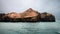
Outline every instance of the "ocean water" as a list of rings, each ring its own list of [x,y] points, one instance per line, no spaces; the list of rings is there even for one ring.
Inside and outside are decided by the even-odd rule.
[[[24,22],[26,23],[21,22],[13,23],[14,22],[10,23],[12,22],[6,22],[8,23],[4,22],[0,22],[0,34],[60,34],[60,20],[55,21],[57,22],[40,22],[32,23]]]

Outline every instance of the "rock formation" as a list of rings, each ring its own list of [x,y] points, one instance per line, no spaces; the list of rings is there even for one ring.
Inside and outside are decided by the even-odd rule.
[[[41,13],[41,22],[54,22],[55,20],[55,16],[49,13],[45,12],[43,13]]]
[[[12,12],[7,14],[3,14],[5,15],[1,14],[0,15],[0,20],[2,22],[55,22],[55,16],[46,12],[42,13],[38,13],[40,12],[34,10],[30,8],[29,9],[25,11],[22,13],[18,13]],[[2,17],[1,15],[2,15],[3,15]]]

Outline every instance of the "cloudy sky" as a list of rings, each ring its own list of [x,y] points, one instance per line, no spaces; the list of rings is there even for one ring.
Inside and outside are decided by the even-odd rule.
[[[46,12],[54,14],[56,17],[56,19],[60,19],[60,14],[59,16],[60,12],[60,0],[0,0],[0,13],[4,13],[15,12],[23,12],[23,11],[28,9],[29,8],[33,8],[33,9],[38,11],[41,12]]]

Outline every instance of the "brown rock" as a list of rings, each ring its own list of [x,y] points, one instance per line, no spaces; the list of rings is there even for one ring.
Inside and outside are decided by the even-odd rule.
[[[6,15],[9,17],[12,18],[21,18],[22,16],[18,13],[13,12]]]
[[[24,18],[30,17],[34,17],[38,15],[38,12],[30,8],[23,13]]]
[[[20,19],[20,21],[37,21],[38,19],[38,15],[39,15],[41,14],[36,11],[30,8],[29,9],[22,13],[18,13],[12,12],[13,13],[8,13],[6,16],[14,20],[16,19]]]
[[[22,13],[17,13],[13,12],[6,14],[3,15],[3,14],[1,14],[0,13],[0,16],[1,17],[1,15],[2,15],[2,17],[2,18],[0,18],[0,19],[0,21],[8,21],[12,22],[10,21],[15,22],[19,22],[17,21],[22,22],[41,22],[39,21],[44,22],[55,22],[55,16],[51,14],[46,12],[42,13],[38,13],[40,12],[34,10],[31,8],[29,8],[29,9],[25,11]]]

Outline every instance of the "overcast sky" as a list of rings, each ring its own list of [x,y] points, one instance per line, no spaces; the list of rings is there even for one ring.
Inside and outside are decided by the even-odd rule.
[[[23,11],[28,9],[29,8],[33,8],[33,9],[38,11],[41,12],[48,12],[54,14],[56,17],[56,19],[60,19],[60,14],[59,16],[60,12],[60,0],[0,0],[0,13],[4,13],[15,12],[19,12],[17,13],[22,12],[23,12]]]

